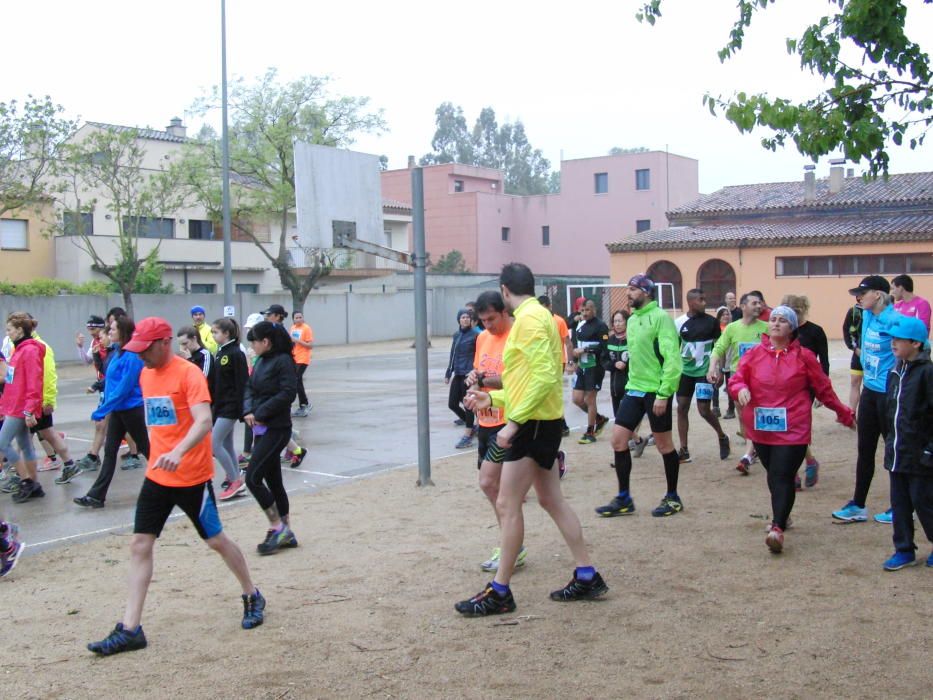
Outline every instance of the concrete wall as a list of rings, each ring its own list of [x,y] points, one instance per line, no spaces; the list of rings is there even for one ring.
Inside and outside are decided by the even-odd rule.
[[[313,327],[316,344],[337,345],[414,338],[414,297],[412,289],[391,289],[384,292],[379,286],[352,290],[320,290],[309,295],[304,307],[306,320]],[[74,340],[76,332],[85,332],[86,319],[92,314],[103,316],[111,307],[124,305],[119,295],[101,296],[17,297],[0,295],[0,314],[4,318],[14,311],[26,311],[39,320],[39,335],[54,349],[58,363],[77,362]],[[204,305],[209,323],[223,313],[223,295],[190,294],[186,295],[134,295],[134,316],[138,319],[150,316],[162,316],[176,329],[190,323],[189,309],[194,305]],[[434,335],[451,335],[457,327],[456,314],[467,300],[476,298],[482,290],[498,288],[495,280],[483,279],[470,286],[428,289],[427,300],[429,332]],[[282,304],[290,313],[293,309],[290,296],[269,294],[237,294],[234,298],[238,320],[242,323],[249,314],[266,308],[273,303]]]
[[[838,246],[684,250],[670,250],[611,254],[611,283],[625,283],[633,274],[646,271],[657,260],[667,260],[677,265],[681,273],[684,292],[697,284],[697,274],[701,265],[708,260],[718,258],[730,264],[735,272],[738,296],[753,289],[762,291],[769,306],[778,305],[784,294],[802,294],[809,297],[811,308],[809,319],[823,328],[830,339],[841,339],[842,325],[846,311],[855,301],[846,291],[856,286],[864,275],[793,277],[776,275],[775,258],[811,255],[848,255],[894,253],[925,253],[929,251],[929,243],[871,244],[852,246]],[[914,281],[915,293],[927,299],[933,298],[933,275],[910,274]],[[708,299],[712,309],[721,304],[721,300]],[[893,275],[885,275],[890,282]]]

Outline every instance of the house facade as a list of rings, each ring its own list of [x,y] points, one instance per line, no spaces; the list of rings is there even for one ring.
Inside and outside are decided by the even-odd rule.
[[[668,211],[669,226],[623,237],[608,245],[612,283],[625,283],[634,273],[645,272],[654,280],[674,284],[676,309],[683,309],[685,291],[696,286],[705,290],[711,310],[720,305],[726,291],[762,291],[769,306],[777,305],[784,294],[807,294],[811,304],[810,320],[823,327],[830,339],[841,339],[843,319],[854,299],[846,292],[868,274],[879,274],[889,279],[906,272],[914,279],[915,293],[929,299],[933,294],[933,172],[899,174],[872,181],[844,173],[842,165],[834,165],[828,177],[817,180],[812,172],[799,182],[742,185],[725,188]]]
[[[607,276],[609,265],[604,245],[628,234],[668,225],[665,212],[695,199],[698,194],[698,162],[694,159],[658,151],[561,161],[561,192],[547,195],[520,196],[503,193],[504,177],[503,171],[453,163],[423,167],[426,246],[433,262],[455,249],[461,253],[469,272],[497,273],[505,263],[518,260],[527,264],[537,273],[555,275]],[[382,196],[410,204],[412,159],[409,169],[382,172]]]
[[[55,266],[54,243],[50,231],[55,215],[50,205],[46,204],[39,207],[4,213],[0,218],[0,282],[19,284],[27,283],[37,278],[51,278],[55,276]]]

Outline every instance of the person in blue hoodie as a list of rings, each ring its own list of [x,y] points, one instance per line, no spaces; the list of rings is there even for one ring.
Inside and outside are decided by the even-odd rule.
[[[109,415],[102,466],[96,480],[86,495],[73,499],[77,505],[87,508],[104,508],[107,493],[115,471],[117,456],[123,436],[127,434],[135,441],[139,453],[149,459],[149,442],[139,378],[144,365],[137,354],[120,349],[132,336],[136,326],[130,317],[124,315],[114,318],[111,327],[111,339],[118,345],[110,360],[107,369],[103,401],[92,414],[92,420],[102,420]]]
[[[868,516],[866,502],[875,469],[875,459],[879,438],[887,438],[886,403],[886,386],[888,373],[894,368],[895,360],[891,343],[890,327],[902,316],[895,311],[891,301],[889,283],[884,277],[873,275],[864,278],[857,287],[849,290],[862,310],[862,324],[860,350],[860,358],[863,370],[863,387],[857,410],[857,456],[855,488],[853,497],[843,508],[832,513],[832,517],[843,522],[865,522]],[[876,515],[876,521],[891,523],[890,511]]]
[[[464,308],[459,310],[457,316],[459,327],[453,336],[448,365],[445,374],[445,382],[450,386],[448,406],[457,417],[456,423],[465,425],[465,432],[456,445],[456,449],[463,449],[471,447],[476,431],[474,424],[474,414],[461,406],[467,390],[465,379],[473,369],[476,339],[481,331],[476,327],[475,316],[471,310]]]

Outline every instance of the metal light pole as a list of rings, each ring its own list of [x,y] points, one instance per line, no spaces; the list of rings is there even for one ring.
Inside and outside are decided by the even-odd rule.
[[[427,327],[426,290],[426,254],[424,214],[423,171],[421,167],[412,168],[412,203],[414,250],[414,276],[416,371],[417,419],[418,435],[418,486],[432,486],[429,432],[428,362],[427,351],[428,344]]]
[[[233,293],[231,235],[230,195],[229,146],[227,115],[227,89],[225,0],[221,0],[222,77],[221,83],[222,93],[222,214],[224,266],[224,316],[235,316],[235,308],[233,302]]]

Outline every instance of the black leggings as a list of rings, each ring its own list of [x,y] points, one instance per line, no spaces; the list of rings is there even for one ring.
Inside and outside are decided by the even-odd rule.
[[[254,437],[251,455],[246,474],[246,485],[260,506],[264,511],[275,503],[280,517],[287,516],[289,512],[289,503],[282,479],[280,455],[289,442],[292,432],[291,428],[277,429],[269,428],[264,435]]]
[[[775,524],[782,529],[786,529],[788,519],[795,501],[795,477],[806,455],[807,445],[770,445],[754,442],[754,446],[761,461],[767,473],[767,483],[771,494],[772,508],[772,519]]]
[[[466,428],[472,428],[474,423],[474,414],[460,406],[466,393],[465,375],[455,375],[451,377],[450,384],[448,408],[464,421]]]
[[[622,400],[625,394],[624,390],[620,393],[616,393],[615,387],[611,385],[610,390],[611,401],[612,409],[612,416],[614,420],[618,414],[618,410]]]
[[[299,407],[304,407],[309,405],[308,397],[307,397],[303,383],[303,376],[308,368],[308,364],[296,364],[297,380],[297,391],[299,403]]]
[[[126,410],[110,412],[104,446],[104,456],[100,470],[94,483],[86,495],[101,501],[105,501],[115,470],[118,452],[124,436],[128,433],[135,442],[139,453],[144,455],[148,459],[150,450],[147,430],[145,422],[145,412],[143,406]]]
[[[875,458],[879,437],[886,437],[887,431],[885,416],[885,407],[886,393],[863,388],[859,401],[857,417],[857,451],[856,480],[853,501],[860,507],[864,508],[875,470]]]

